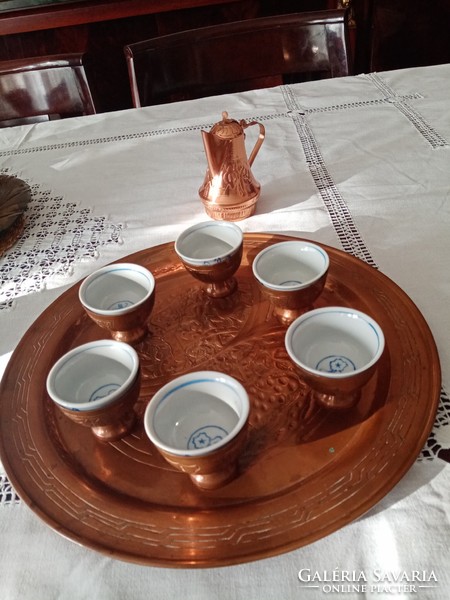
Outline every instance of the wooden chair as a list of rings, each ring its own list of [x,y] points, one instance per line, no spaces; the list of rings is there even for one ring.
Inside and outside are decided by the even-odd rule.
[[[347,16],[346,9],[331,10],[279,15],[221,24],[167,35],[127,45],[123,48],[127,62],[133,105],[136,107],[272,86],[304,80],[348,75],[351,71],[350,67]]]
[[[63,54],[54,56],[34,57],[0,62],[0,127],[6,127],[10,126],[95,113],[95,108],[86,75],[81,54]]]

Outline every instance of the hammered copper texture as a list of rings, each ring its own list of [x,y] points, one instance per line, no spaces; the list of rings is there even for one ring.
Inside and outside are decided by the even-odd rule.
[[[155,307],[149,320],[150,336],[136,346],[142,365],[141,395],[136,407],[140,423],[132,434],[115,443],[100,443],[87,428],[77,426],[53,406],[45,391],[45,378],[54,361],[74,346],[103,336],[103,332],[89,319],[78,302],[78,284],[66,292],[36,320],[13,353],[2,381],[0,412],[0,447],[2,462],[17,492],[46,523],[72,540],[112,556],[139,563],[176,567],[207,567],[238,563],[278,554],[312,542],[344,526],[368,510],[398,482],[416,459],[433,425],[440,394],[440,368],[436,348],[428,326],[414,304],[390,279],[361,261],[327,246],[331,264],[325,289],[315,305],[349,305],[371,315],[384,329],[387,347],[376,374],[364,389],[361,400],[351,412],[337,413],[309,405],[308,390],[284,350],[284,331],[260,293],[251,271],[252,260],[264,246],[291,238],[282,235],[246,234],[241,267],[236,274],[238,290],[225,299],[208,299],[201,284],[185,271],[170,243],[127,256],[127,262],[137,262],[153,271],[157,288]],[[215,491],[199,491],[186,475],[172,468],[150,443],[143,430],[142,415],[155,390],[174,377],[190,370],[223,370],[243,383],[250,395],[251,409],[247,444],[240,461],[240,475],[229,484]]]

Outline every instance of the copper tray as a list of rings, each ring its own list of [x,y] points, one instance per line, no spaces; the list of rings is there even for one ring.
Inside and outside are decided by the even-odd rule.
[[[63,294],[32,325],[13,354],[2,381],[0,413],[0,451],[4,466],[18,494],[47,524],[74,541],[117,558],[145,564],[176,567],[207,567],[239,563],[278,554],[308,544],[342,527],[369,510],[401,479],[421,450],[433,425],[440,394],[440,368],[436,347],[428,327],[418,309],[398,286],[373,268],[343,252],[327,247],[331,262],[328,283],[317,305],[338,304],[352,306],[371,314],[384,329],[387,346],[378,374],[369,383],[356,410],[338,415],[309,405],[308,391],[296,373],[284,349],[284,329],[276,322],[267,303],[261,298],[251,272],[252,258],[266,245],[289,238],[280,235],[246,234],[244,256],[237,276],[239,289],[230,299],[208,300],[201,286],[183,268],[169,243],[126,257],[151,269],[157,279],[157,299],[150,321],[151,336],[137,346],[143,368],[143,384],[137,412],[141,415],[155,390],[182,372],[204,369],[225,371],[243,382],[252,400],[248,447],[241,458],[241,476],[217,492],[200,492],[187,477],[164,462],[145,436],[142,425],[133,434],[119,442],[107,444],[96,441],[88,429],[75,425],[56,410],[44,391],[46,375],[56,359],[72,347],[105,335],[84,313],[78,301],[78,284]]]

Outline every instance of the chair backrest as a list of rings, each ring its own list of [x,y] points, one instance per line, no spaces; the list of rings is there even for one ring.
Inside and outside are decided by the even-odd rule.
[[[127,45],[124,49],[127,62],[133,105],[136,107],[272,86],[315,78],[336,77],[350,74],[347,10],[337,9],[264,17],[206,27],[167,35]]]
[[[0,127],[6,127],[10,126],[95,113],[95,108],[86,75],[81,54],[64,54],[60,55],[27,58],[0,62]]]

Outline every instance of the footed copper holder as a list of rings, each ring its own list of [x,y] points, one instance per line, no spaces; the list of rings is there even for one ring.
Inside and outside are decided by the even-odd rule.
[[[90,428],[95,436],[100,440],[104,442],[116,441],[128,435],[134,428],[137,423],[137,416],[134,410],[134,406],[138,399],[141,385],[141,376],[139,371],[135,380],[129,389],[114,403],[98,409],[89,411],[76,411],[68,409],[60,405],[57,406],[63,414],[76,423],[82,426]]]
[[[206,284],[205,288],[206,294],[212,298],[222,298],[230,295],[237,289],[237,283],[234,274],[240,266],[243,250],[242,243],[235,252],[219,263],[208,265],[195,265],[182,261],[185,268],[194,278]]]
[[[337,380],[328,380],[322,377],[314,375],[303,370],[297,365],[297,368],[301,374],[303,379],[311,388],[310,392],[312,401],[326,408],[336,410],[347,410],[356,406],[361,397],[362,389],[374,374],[377,369],[376,363],[373,367],[353,377]]]
[[[281,324],[288,327],[297,317],[313,307],[314,302],[322,292],[327,278],[327,271],[322,277],[309,286],[298,290],[277,290],[269,288],[257,281],[259,288],[264,296],[267,297],[273,307],[274,313]]]
[[[225,446],[215,451],[203,456],[192,457],[175,455],[158,448],[158,450],[167,462],[179,470],[189,475],[193,483],[199,488],[203,490],[215,490],[225,485],[234,479],[239,474],[239,468],[238,459],[244,448],[247,435],[247,424],[236,437]]]
[[[141,341],[147,336],[149,332],[147,320],[153,308],[155,300],[155,291],[144,302],[129,312],[119,315],[108,315],[100,314],[90,310],[86,307],[84,307],[87,314],[98,326],[109,331],[112,338],[119,341],[131,344],[137,343]]]

